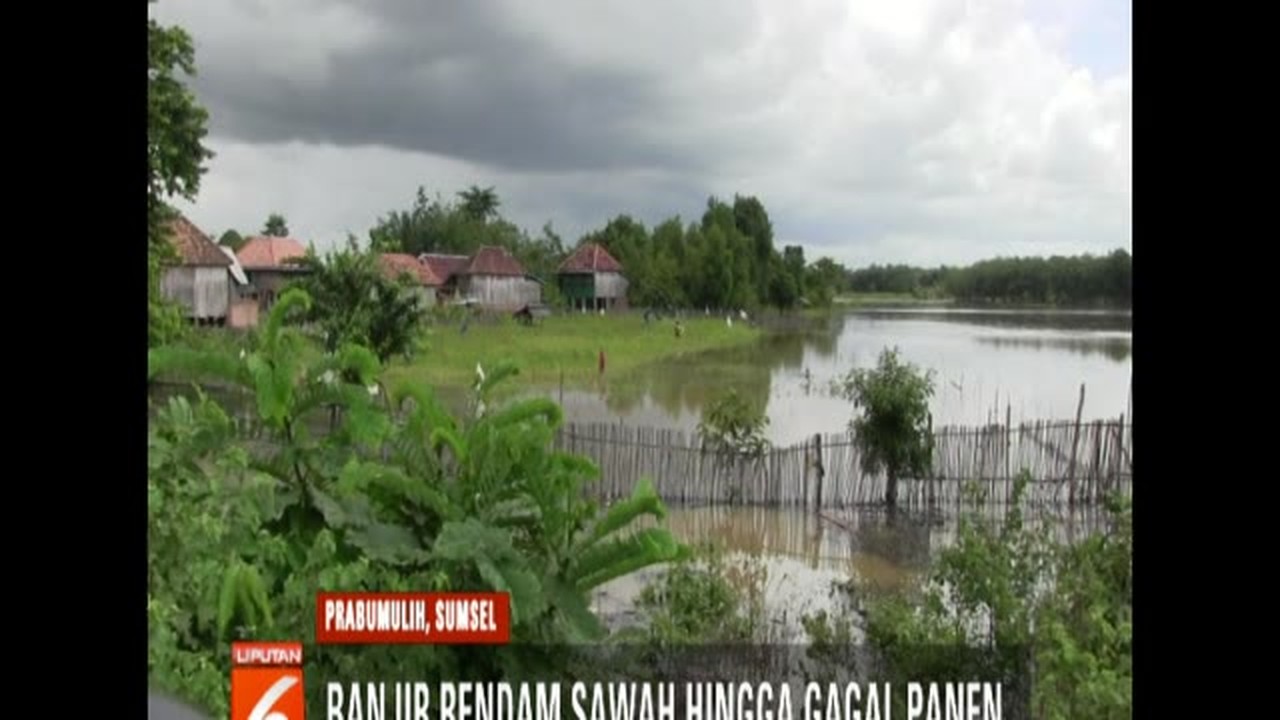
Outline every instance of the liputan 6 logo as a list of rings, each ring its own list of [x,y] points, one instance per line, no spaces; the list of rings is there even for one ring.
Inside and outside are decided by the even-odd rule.
[[[302,677],[302,643],[238,642],[232,645],[231,707],[230,720],[304,720],[305,708]]]

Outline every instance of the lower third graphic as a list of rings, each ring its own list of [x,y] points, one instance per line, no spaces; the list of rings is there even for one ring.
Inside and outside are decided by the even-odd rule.
[[[302,677],[302,643],[254,642],[236,642],[232,646],[231,702],[230,720],[304,720],[304,699]]]

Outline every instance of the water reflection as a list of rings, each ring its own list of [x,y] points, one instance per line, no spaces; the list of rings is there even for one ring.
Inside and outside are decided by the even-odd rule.
[[[858,315],[869,318],[897,320],[922,319],[976,326],[1005,328],[1098,331],[1132,331],[1132,313],[1115,311],[1025,310],[972,309],[966,308],[881,308],[856,311]]]
[[[1078,337],[1029,337],[1007,336],[983,336],[976,338],[977,342],[999,348],[1028,348],[1040,351],[1060,349],[1083,355],[1102,355],[1116,362],[1122,362],[1129,359],[1131,352],[1131,340],[1128,336]]]
[[[771,401],[774,377],[801,372],[812,358],[830,359],[834,357],[845,320],[844,316],[822,316],[795,321],[784,327],[774,326],[759,342],[747,347],[725,349],[667,359],[603,381],[588,390],[554,390],[550,393],[555,399],[563,398],[568,417],[582,421],[623,420],[630,424],[653,423],[690,430],[696,426],[705,407],[731,389],[758,407],[766,407]]]

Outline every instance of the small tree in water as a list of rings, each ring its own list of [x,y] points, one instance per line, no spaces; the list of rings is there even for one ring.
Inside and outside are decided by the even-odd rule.
[[[933,371],[920,372],[918,368],[901,360],[896,349],[886,349],[881,353],[877,368],[852,370],[843,380],[840,389],[843,395],[864,412],[849,424],[862,455],[862,470],[872,475],[883,470],[887,476],[886,502],[891,509],[897,505],[897,480],[904,476],[925,476],[931,471],[933,444],[929,415],[929,402],[934,392]]]
[[[730,390],[727,394],[713,401],[706,411],[704,419],[698,426],[698,434],[705,447],[716,452],[759,458],[770,448],[764,431],[770,421],[762,410],[738,395],[736,391]]]

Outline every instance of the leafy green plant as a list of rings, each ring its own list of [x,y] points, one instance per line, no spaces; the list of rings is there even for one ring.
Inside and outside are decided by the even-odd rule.
[[[155,414],[151,430],[152,553],[148,562],[154,682],[221,713],[226,640],[248,634],[261,638],[309,638],[314,631],[314,595],[317,590],[493,589],[511,592],[515,642],[548,644],[601,638],[603,630],[586,601],[592,588],[639,569],[684,558],[688,552],[664,527],[632,527],[643,517],[661,520],[666,511],[650,484],[642,481],[631,498],[602,509],[584,499],[582,489],[598,471],[589,461],[552,450],[561,409],[544,399],[503,406],[493,402],[495,387],[517,374],[509,365],[478,373],[472,411],[460,417],[448,413],[427,388],[410,386],[388,393],[376,382],[377,360],[361,346],[348,346],[332,356],[307,356],[298,329],[284,325],[289,314],[305,312],[310,298],[297,288],[285,294],[271,312],[252,350],[161,348],[150,353],[150,374],[219,379],[252,394],[255,428],[232,422],[217,404],[203,397],[195,407],[179,396]],[[422,655],[423,672],[444,672],[464,664],[479,677],[514,673],[513,653],[476,654],[472,648],[434,648]],[[393,672],[405,661],[382,647],[315,658],[329,671]],[[341,421],[329,431],[314,432],[308,419],[330,404],[341,409]]]
[[[216,379],[249,392],[256,401],[257,419],[273,452],[253,458],[251,467],[279,480],[288,503],[290,523],[318,529],[319,513],[333,505],[326,501],[327,479],[335,477],[345,454],[362,442],[367,447],[379,442],[389,427],[389,419],[381,412],[376,399],[379,389],[375,382],[379,365],[370,352],[356,345],[345,346],[339,353],[326,355],[310,366],[302,363],[303,339],[296,330],[283,326],[289,314],[305,312],[312,304],[308,295],[297,289],[286,292],[272,309],[260,332],[258,349],[239,353],[205,352],[184,347],[165,347],[149,352],[151,378],[171,372]],[[342,408],[345,421],[327,437],[316,438],[308,422],[328,407]]]
[[[929,402],[934,392],[933,371],[921,372],[913,365],[902,361],[896,349],[885,349],[880,356],[877,367],[870,369],[855,369],[837,383],[837,390],[863,412],[849,424],[861,453],[863,472],[875,474],[883,470],[887,474],[886,503],[892,508],[897,505],[898,479],[905,475],[924,476],[930,472],[933,452],[933,439],[930,425]]]
[[[295,284],[315,300],[299,320],[315,324],[321,333],[325,349],[333,353],[346,345],[358,344],[369,348],[381,363],[385,363],[395,356],[408,356],[414,348],[416,339],[424,323],[424,308],[420,297],[409,282],[385,277],[379,268],[374,254],[358,248],[354,238],[349,238],[348,247],[334,252],[323,258],[309,256],[304,263],[310,272]]]
[[[1037,718],[1095,717],[1128,717],[1131,712],[1132,680],[1132,530],[1130,509],[1123,502],[1110,505],[1112,528],[1079,544],[1060,544],[1052,538],[1052,526],[1045,518],[1034,528],[1026,527],[1021,506],[1030,477],[1024,470],[1015,485],[1013,505],[1000,525],[964,518],[955,544],[942,553],[923,586],[868,603],[866,634],[890,678],[972,677],[977,674],[1004,682],[1010,691],[1026,691]]]
[[[270,630],[270,611],[264,602],[265,585],[248,564],[259,558],[258,551],[266,548],[262,526],[273,514],[275,482],[249,470],[247,453],[232,444],[235,425],[220,407],[201,395],[194,404],[182,396],[172,398],[156,412],[149,434],[148,511],[148,566],[149,668],[154,684],[177,693],[213,712],[225,715],[227,666],[215,651],[226,640]]]
[[[1077,717],[1119,718],[1132,716],[1132,516],[1128,501],[1113,501],[1109,508],[1113,525],[1110,531],[1088,537],[1080,543],[1058,548],[1055,592],[1039,610],[1037,631],[1044,641],[1037,643],[1035,656],[1038,684],[1034,701],[1039,716],[1056,720]]]
[[[597,640],[603,631],[585,603],[590,590],[621,575],[655,564],[679,560],[687,552],[665,528],[627,529],[640,517],[664,518],[665,510],[650,482],[642,480],[631,497],[602,511],[582,498],[582,489],[599,471],[585,459],[547,450],[562,419],[560,408],[548,400],[531,400],[492,410],[492,393],[516,371],[508,365],[478,375],[474,416],[461,421],[449,415],[425,387],[398,388],[395,397],[405,419],[389,439],[390,462],[355,462],[344,470],[346,497],[371,499],[370,513],[346,519],[352,538],[370,557],[392,563],[441,563],[452,582],[462,587],[480,584],[512,592],[513,625],[532,634]]]
[[[644,626],[625,634],[626,639],[651,643],[658,647],[686,645],[715,645],[729,643],[749,642],[755,638],[761,618],[761,608],[753,606],[733,581],[731,569],[716,548],[705,547],[668,568],[660,577],[643,588],[636,603],[644,618]]]
[[[698,433],[705,447],[717,452],[741,455],[754,458],[762,456],[771,446],[764,433],[770,421],[761,408],[753,405],[734,390],[729,391],[712,402],[706,410],[698,427]]]

